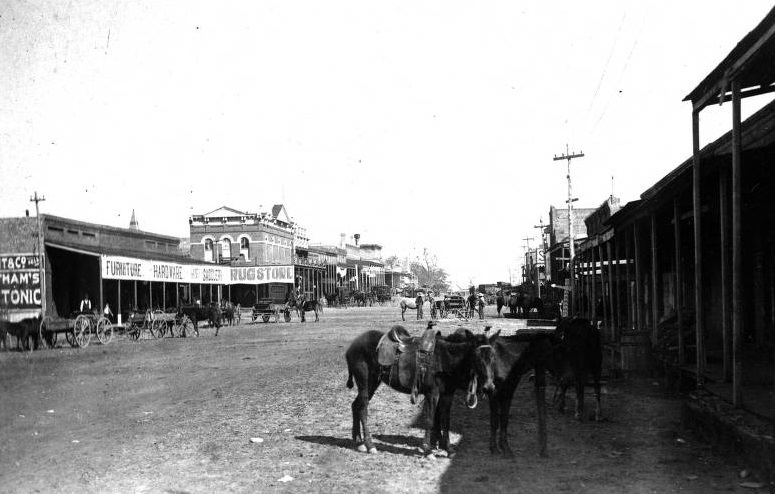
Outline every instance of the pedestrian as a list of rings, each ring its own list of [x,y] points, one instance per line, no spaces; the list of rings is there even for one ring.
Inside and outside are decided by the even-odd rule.
[[[418,293],[416,298],[415,301],[417,309],[417,318],[418,320],[423,319],[423,307],[424,301],[423,297],[421,293]]]
[[[112,322],[113,321],[113,317],[114,315],[109,305],[110,304],[106,302],[103,311],[104,318],[105,317]]]
[[[82,313],[90,313],[92,310],[92,306],[89,297],[88,293],[85,293],[80,305],[79,311]]]

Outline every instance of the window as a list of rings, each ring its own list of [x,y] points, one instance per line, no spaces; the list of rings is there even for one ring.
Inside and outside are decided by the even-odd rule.
[[[231,243],[230,239],[226,238],[225,238],[221,240],[221,255],[222,259],[227,260],[231,259]]]
[[[204,260],[207,262],[212,262],[213,260],[213,243],[212,239],[205,239],[204,244]]]
[[[247,237],[243,237],[241,238],[240,239],[240,254],[243,258],[244,260],[248,260],[249,258],[249,240]]]

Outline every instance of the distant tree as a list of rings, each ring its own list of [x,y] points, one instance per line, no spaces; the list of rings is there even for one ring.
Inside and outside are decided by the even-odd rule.
[[[435,292],[444,292],[449,291],[449,282],[447,279],[448,275],[444,269],[439,267],[437,257],[424,248],[422,255],[410,264],[410,269],[417,279],[420,286],[429,288]]]
[[[398,265],[400,263],[399,258],[395,255],[394,255],[387,257],[384,261],[384,266],[391,269]]]

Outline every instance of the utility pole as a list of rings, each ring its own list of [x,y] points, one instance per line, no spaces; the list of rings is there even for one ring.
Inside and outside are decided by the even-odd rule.
[[[534,239],[531,237],[527,237],[522,239],[526,242],[524,247],[525,251],[524,260],[524,271],[523,282],[527,280],[532,280],[532,275],[530,267],[529,259],[530,253],[530,241]]]
[[[545,226],[543,223],[542,218],[539,218],[539,225],[534,225],[534,228],[540,229],[540,235],[541,233],[540,242],[540,247],[543,254],[545,269],[546,273],[546,257],[545,252],[546,248],[545,237]],[[537,266],[536,280],[537,290],[537,295],[540,300],[541,294],[540,273]],[[536,257],[538,260],[538,246],[536,249]]]
[[[572,197],[572,186],[570,170],[571,159],[584,157],[583,152],[576,153],[568,151],[568,146],[566,143],[566,153],[560,156],[554,155],[554,161],[567,160],[567,172],[566,176],[568,184],[568,224],[569,258],[569,273],[570,277],[569,294],[569,309],[568,314],[571,318],[574,313],[575,309],[574,297],[575,293],[574,287],[575,281],[575,268],[574,263],[575,259],[575,238],[573,228],[573,210],[572,203],[577,200]]]
[[[41,319],[44,319],[46,315],[46,295],[45,272],[44,243],[42,233],[42,227],[39,209],[39,203],[46,200],[44,196],[38,196],[37,192],[35,191],[33,196],[31,196],[30,201],[35,202],[37,226],[39,263],[39,271],[41,295]]]

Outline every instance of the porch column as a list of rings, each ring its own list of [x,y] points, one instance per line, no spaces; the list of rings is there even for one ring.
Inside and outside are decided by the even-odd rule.
[[[697,383],[698,387],[703,387],[703,377],[705,370],[704,353],[704,321],[702,291],[702,257],[701,224],[701,199],[700,188],[701,176],[700,169],[701,163],[699,135],[699,110],[695,109],[692,113],[693,164],[692,185],[694,232],[694,246],[695,316],[696,360]]]
[[[609,310],[610,317],[609,321],[611,326],[611,342],[616,341],[616,336],[618,332],[617,322],[618,322],[615,311],[615,306],[614,287],[617,283],[614,278],[614,270],[613,265],[614,259],[612,255],[612,244],[613,238],[606,243],[606,250],[608,261]]]
[[[610,331],[611,326],[609,325],[608,308],[608,302],[606,299],[606,288],[605,279],[606,281],[603,248],[602,243],[598,243],[597,250],[598,248],[598,257],[600,261],[601,274],[600,275],[600,282],[601,286],[600,295],[602,302],[603,313],[600,315],[607,330]],[[609,290],[610,288],[610,276],[609,278]]]
[[[654,212],[650,215],[651,231],[651,279],[652,285],[651,296],[652,332],[652,344],[656,346],[658,335],[658,325],[657,321],[658,315],[658,301],[657,297],[658,293],[658,272],[657,241],[656,212]]]
[[[162,308],[163,310],[166,309],[166,282],[162,282]]]
[[[681,243],[682,245],[680,223],[681,219],[680,202],[680,198],[676,196],[673,202],[674,230],[674,257],[675,279],[675,288],[674,301],[677,319],[678,339],[678,365],[682,367],[685,363],[685,344],[683,336],[683,330],[684,326],[683,319],[683,296],[682,292],[683,286],[683,273],[682,275],[683,264],[681,261]]]
[[[619,341],[619,337],[622,326],[626,324],[622,321],[626,319],[626,311],[622,311],[623,306],[621,302],[622,274],[621,264],[622,256],[622,252],[621,240],[615,230],[613,239],[616,262],[615,270],[616,288],[616,294],[615,301],[616,311],[617,331],[616,333],[617,337],[616,341]]]
[[[640,258],[640,236],[637,221],[633,225],[634,249],[635,279],[635,322],[634,329],[639,331],[643,328],[641,326],[642,316],[642,297],[641,288],[642,278]]]
[[[591,269],[590,274],[590,294],[591,309],[590,314],[592,315],[592,319],[596,321],[598,317],[597,310],[597,301],[596,278],[596,249],[593,245],[589,250],[590,266]]]
[[[741,119],[740,82],[735,79],[732,83],[732,115],[733,119],[732,136],[732,293],[733,370],[733,403],[735,407],[742,407],[743,342],[742,333],[744,320],[743,315],[742,230],[742,203],[741,198],[742,192]]]
[[[625,266],[626,284],[625,290],[626,302],[626,312],[627,328],[631,330],[635,325],[635,312],[633,300],[632,279],[631,267],[632,265],[631,244],[628,233],[623,233],[625,245],[625,252],[626,262]]]
[[[728,201],[728,197],[729,191],[727,175],[725,170],[722,166],[719,171],[719,198],[720,220],[720,250],[721,264],[720,268],[721,282],[721,297],[723,360],[722,374],[725,382],[731,381],[732,377],[731,354],[732,330],[730,322],[731,308],[730,309],[729,276],[729,244],[728,240],[729,236],[729,220],[727,213],[729,208]]]

